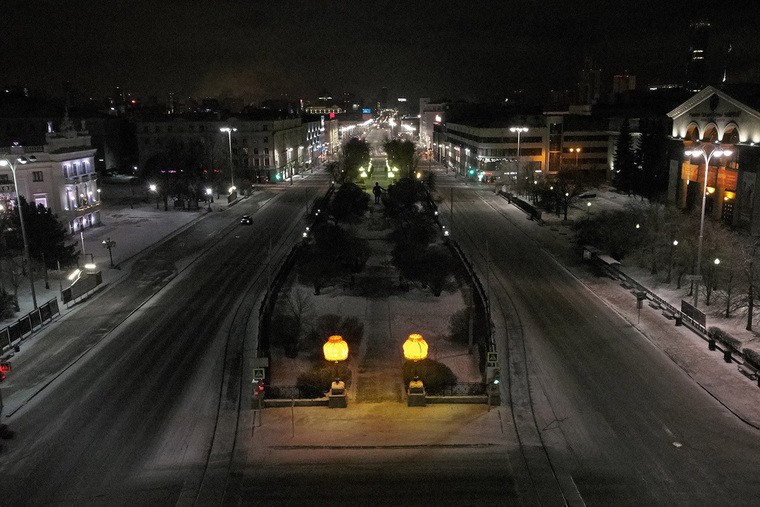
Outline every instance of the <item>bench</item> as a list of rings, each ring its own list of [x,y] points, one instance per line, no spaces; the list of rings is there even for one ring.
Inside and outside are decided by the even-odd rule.
[[[751,369],[750,368],[743,365],[739,365],[738,368],[739,372],[748,378],[753,381],[758,379],[758,375]]]

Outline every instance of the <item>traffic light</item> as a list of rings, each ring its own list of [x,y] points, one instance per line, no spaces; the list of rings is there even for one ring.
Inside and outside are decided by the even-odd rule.
[[[470,168],[468,172],[470,176],[475,174],[475,169],[471,168]]]
[[[489,384],[498,385],[500,382],[500,368],[497,366],[487,366],[487,381]]]
[[[252,383],[253,383],[253,395],[254,397],[263,396],[264,387],[263,382],[262,382],[258,380],[254,379]]]

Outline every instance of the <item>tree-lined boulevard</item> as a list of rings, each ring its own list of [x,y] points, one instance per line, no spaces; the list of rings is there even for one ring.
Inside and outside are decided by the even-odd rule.
[[[304,210],[328,189],[329,175],[320,172],[274,191],[262,190],[223,213],[212,213],[150,252],[128,276],[49,329],[14,363],[13,384],[3,384],[6,406],[3,418],[16,435],[4,443],[0,473],[1,505],[54,503],[127,505],[216,504],[382,504],[417,505],[466,504],[579,505],[752,505],[760,490],[755,474],[760,461],[758,431],[733,415],[626,320],[567,271],[550,251],[552,244],[536,242],[523,213],[482,185],[468,185],[439,171],[440,212],[448,219],[451,196],[454,200],[453,223],[447,223],[490,293],[502,370],[502,406],[434,406],[416,409],[400,404],[357,403],[342,411],[320,407],[250,410],[250,375],[260,299],[267,285],[267,247],[271,238],[273,270],[300,236]],[[239,214],[252,214],[252,226],[239,226]]]

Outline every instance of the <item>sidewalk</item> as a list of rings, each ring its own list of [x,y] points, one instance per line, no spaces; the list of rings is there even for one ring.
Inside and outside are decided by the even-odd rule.
[[[299,452],[313,453],[314,448],[328,449],[405,449],[483,447],[511,445],[514,441],[514,432],[508,409],[497,407],[490,409],[483,405],[429,405],[425,407],[407,407],[405,403],[384,402],[380,403],[350,403],[346,409],[333,409],[306,407],[265,409],[260,417],[257,413],[251,423],[251,444],[248,450],[248,464],[261,466],[285,462],[297,462],[305,456]]]
[[[661,311],[645,304],[639,314],[636,308],[636,296],[618,282],[607,277],[596,276],[579,258],[571,225],[563,224],[561,218],[546,213],[543,224],[527,220],[514,222],[540,244],[595,294],[637,329],[655,346],[661,350],[703,389],[739,418],[754,427],[760,429],[760,390],[756,381],[752,381],[740,372],[736,363],[725,363],[721,351],[708,351],[707,342],[684,326],[676,327],[674,321],[663,316]],[[631,198],[611,191],[600,191],[596,197],[580,201],[569,210],[568,219],[572,221],[586,219],[586,201],[591,202],[595,214],[602,210],[623,208]],[[624,263],[624,270],[659,296],[677,306],[682,293],[654,284],[647,286],[647,280],[642,278],[640,270],[626,268]],[[749,333],[742,329],[731,329],[732,322],[720,322],[720,326],[742,338]],[[717,319],[711,319],[708,315],[708,326],[718,324]],[[515,208],[521,215],[525,213]]]
[[[176,210],[164,211],[163,206],[156,210],[155,204],[142,203],[134,204],[134,210],[129,207],[103,205],[101,212],[101,225],[84,230],[71,238],[77,241],[77,248],[85,253],[79,259],[80,266],[94,261],[103,278],[101,289],[127,275],[136,256],[156,244],[178,232],[209,213],[207,205],[197,210]],[[60,314],[64,316],[76,308],[73,304],[64,305],[60,300],[61,288],[68,286],[69,282],[66,278],[73,270],[48,271],[48,288],[43,276],[36,272],[34,282],[37,304],[39,306],[54,298],[58,298]],[[15,322],[34,309],[30,283],[28,277],[24,277],[19,285],[17,296],[20,310],[14,317],[0,322],[0,329]],[[228,208],[225,198],[218,203],[212,204],[212,212],[222,211]],[[112,247],[113,267],[108,252],[102,242],[109,239],[117,244]],[[5,283],[6,290],[12,291],[13,288],[6,278]],[[34,333],[26,339],[35,337]],[[25,350],[22,342],[21,351]],[[10,274],[2,273],[6,277]]]

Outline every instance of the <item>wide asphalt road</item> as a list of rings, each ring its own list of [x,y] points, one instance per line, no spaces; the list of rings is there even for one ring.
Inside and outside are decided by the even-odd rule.
[[[503,398],[512,398],[515,424],[536,495],[527,502],[543,505],[757,505],[760,494],[760,433],[724,408],[663,353],[606,305],[523,232],[526,216],[492,191],[461,187],[455,188],[453,235],[477,266],[491,296],[500,344],[502,367],[511,383],[502,383]],[[448,202],[441,205],[442,216],[449,217]],[[440,195],[450,199],[450,188],[440,189]]]
[[[242,371],[245,333],[257,325],[258,302],[267,285],[267,265],[271,245],[272,274],[294,243],[300,239],[306,209],[313,200],[324,195],[329,183],[327,175],[319,174],[293,185],[260,191],[223,213],[212,213],[160,245],[135,264],[131,273],[68,317],[52,326],[14,361],[14,380],[3,386],[6,404],[3,420],[15,434],[15,439],[4,441],[0,459],[0,505],[159,505],[219,503],[219,485],[230,473],[241,392]],[[238,223],[241,213],[252,213],[255,222],[249,226]]]

